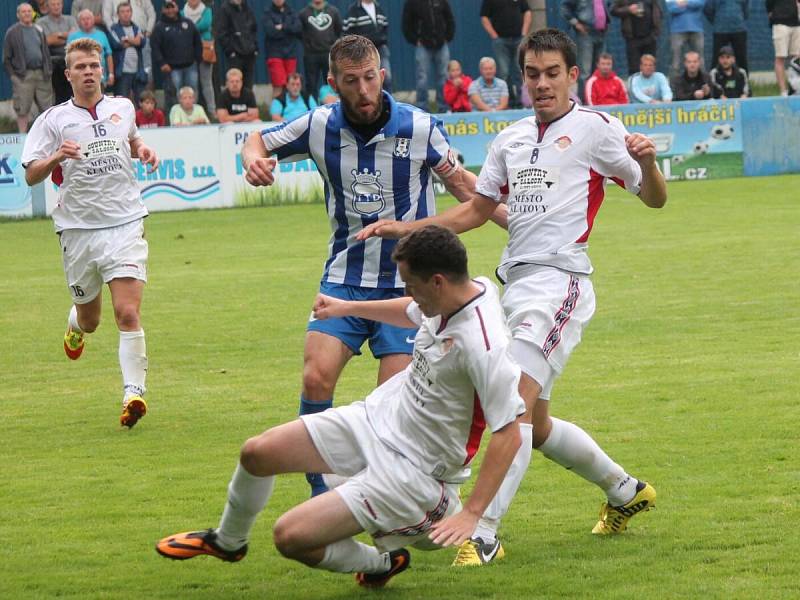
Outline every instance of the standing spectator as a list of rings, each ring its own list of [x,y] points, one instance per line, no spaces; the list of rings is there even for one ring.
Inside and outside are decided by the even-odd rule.
[[[778,85],[782,96],[788,95],[785,65],[786,58],[800,56],[800,8],[795,0],[766,0],[766,7],[770,23],[772,27],[772,36],[775,52],[775,59],[774,68]]]
[[[670,15],[670,42],[672,55],[669,76],[673,77],[679,72],[680,64],[685,51],[695,51],[700,55],[702,67],[704,52],[704,35],[703,12],[705,0],[666,0],[667,9]]]
[[[49,13],[38,20],[37,24],[45,34],[52,66],[52,84],[56,105],[69,99],[71,95],[71,87],[65,76],[66,65],[65,58],[66,41],[70,32],[77,30],[77,22],[73,16],[63,14],[63,0],[49,0]]]
[[[162,72],[166,106],[173,106],[177,101],[177,90],[185,86],[189,86],[196,91],[198,87],[198,76],[197,65],[202,59],[202,46],[199,34],[192,21],[179,14],[175,0],[166,0],[163,5],[161,17],[154,29],[151,39],[153,47],[153,60]]]
[[[708,74],[704,72],[701,66],[700,56],[696,52],[690,51],[685,54],[684,63],[684,71],[672,79],[671,84],[674,100],[679,101],[707,99],[711,97],[711,82]]]
[[[217,117],[220,123],[239,122],[248,122],[259,121],[259,113],[255,97],[251,89],[243,86],[243,73],[237,68],[230,68],[226,75],[226,85],[220,97],[217,112]]]
[[[455,21],[448,0],[406,0],[403,11],[402,27],[405,38],[415,49],[416,77],[416,105],[424,110],[428,110],[428,89],[431,78],[435,86],[437,107],[438,112],[444,112],[448,109],[443,94],[444,85],[447,78],[447,69],[450,56],[448,43],[453,40],[455,29]]]
[[[182,15],[192,21],[200,34],[202,44],[204,48],[214,48],[214,43],[212,32],[213,17],[211,8],[199,0],[187,0],[182,12]],[[208,113],[213,116],[216,112],[216,99],[213,81],[213,63],[206,60],[205,52],[198,64],[199,80],[202,98]]]
[[[144,68],[143,47],[147,44],[147,40],[139,28],[132,20],[132,9],[130,3],[124,2],[117,6],[118,20],[110,28],[110,38],[113,48],[113,55],[115,67],[116,89],[116,95],[131,99],[138,107],[138,99],[147,84],[148,78]]]
[[[747,37],[746,22],[749,17],[749,0],[705,0],[704,13],[713,26],[713,56],[717,56],[721,47],[725,45],[731,45],[735,53],[737,65],[748,72],[747,47]]]
[[[92,14],[94,25],[100,29],[103,33],[107,33],[108,30],[103,19],[103,6],[104,0],[73,0],[71,7],[71,15],[79,21],[79,13],[84,10],[89,10]]]
[[[3,44],[3,65],[12,82],[13,98],[13,107],[16,117],[19,133],[26,133],[29,121],[29,113],[34,101],[40,113],[51,106],[53,102],[53,92],[51,80],[52,65],[45,36],[41,29],[33,24],[33,7],[27,3],[21,3],[16,10],[18,22],[7,29]]]
[[[139,97],[140,109],[136,111],[136,125],[140,128],[156,128],[165,126],[165,116],[163,112],[157,108],[155,95],[150,90],[144,90]]]
[[[469,85],[468,92],[471,101],[476,110],[486,112],[504,110],[508,108],[509,100],[509,90],[506,82],[495,76],[497,69],[495,60],[490,57],[483,57],[480,61],[479,66],[480,76]]]
[[[70,33],[67,38],[67,46],[72,42],[78,39],[85,38],[89,38],[94,40],[99,43],[102,49],[102,53],[101,60],[104,60],[102,79],[102,84],[111,89],[115,83],[115,67],[113,59],[112,50],[107,34],[96,25],[96,19],[94,14],[88,9],[84,9],[79,12],[77,19],[78,29]]]
[[[522,86],[521,73],[518,66],[517,50],[522,39],[528,32],[532,18],[532,14],[526,0],[483,0],[480,11],[481,23],[491,39],[499,78],[508,84],[508,92],[512,108],[518,106],[517,94]]]
[[[169,118],[171,126],[185,126],[209,124],[209,119],[205,111],[201,105],[195,103],[195,92],[190,86],[184,86],[179,91],[179,103],[174,105],[170,111]]]
[[[258,53],[257,30],[257,23],[255,15],[245,0],[225,0],[215,16],[215,35],[226,57],[229,69],[238,69],[243,75],[245,88],[251,90],[254,83],[255,60]]]
[[[463,73],[460,62],[456,60],[451,60],[448,65],[448,78],[443,87],[443,96],[451,112],[470,112],[472,108],[469,95],[469,89],[472,83],[472,79]]]
[[[711,70],[710,77],[713,90],[713,97],[724,99],[746,98],[750,96],[750,91],[747,71],[737,66],[732,46],[723,46],[720,50],[718,60],[718,65]]]
[[[142,53],[143,67],[148,79],[152,80],[152,61],[151,44],[149,40],[156,22],[156,13],[151,0],[102,0],[102,18],[106,28],[110,31],[112,26],[118,21],[118,6],[124,2],[130,3],[132,13],[131,21],[136,24],[144,38],[148,39],[148,43],[141,45]]]
[[[592,76],[587,79],[584,96],[587,105],[591,106],[598,105],[628,104],[628,97],[624,83],[613,70],[613,58],[611,54],[603,52],[598,58],[597,67]]]
[[[384,90],[391,93],[392,88],[391,84],[392,78],[388,37],[389,24],[388,18],[380,5],[372,0],[362,0],[351,3],[343,23],[343,32],[347,34],[360,35],[371,40],[378,50],[380,58],[380,68],[384,70],[385,74],[383,86]]]
[[[585,84],[600,55],[605,49],[605,36],[610,23],[610,17],[604,0],[564,0],[561,4],[561,12],[564,19],[568,21],[575,31],[577,50],[577,59],[579,70],[578,88],[581,93],[585,93]],[[589,104],[589,99],[585,97],[585,102]]]
[[[311,96],[323,98],[319,84],[327,85],[327,76],[329,68],[328,61],[329,50],[335,41],[341,36],[343,28],[342,18],[337,8],[331,5],[325,0],[312,0],[309,4],[300,11],[299,16],[301,24],[304,53],[303,61],[306,78],[306,90]]]
[[[275,97],[272,102],[270,107],[271,119],[276,122],[289,121],[305,113],[318,106],[314,98],[308,94],[303,89],[303,83],[301,75],[297,73],[291,73],[287,79],[286,89],[280,95]]]
[[[640,72],[633,74],[629,79],[628,85],[629,89],[629,95],[631,103],[648,103],[671,102],[673,96],[666,75],[656,71],[656,60],[653,55],[645,54],[640,61]]]
[[[264,20],[265,32],[265,47],[267,66],[272,86],[273,97],[277,97],[283,93],[289,74],[296,72],[297,62],[297,42],[301,32],[301,27],[298,15],[282,0],[272,0],[271,4],[265,9]]]
[[[659,0],[614,0],[611,9],[611,14],[620,18],[620,26],[622,35],[625,41],[628,72],[629,76],[638,71],[641,55],[646,54],[657,55],[657,47],[662,25],[663,11]]]
[[[49,0],[36,0],[34,8],[34,22],[38,23],[41,18],[45,17],[50,14]]]

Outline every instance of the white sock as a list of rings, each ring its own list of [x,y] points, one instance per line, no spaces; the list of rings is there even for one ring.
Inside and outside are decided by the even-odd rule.
[[[238,549],[248,542],[250,532],[259,514],[263,509],[271,495],[274,487],[275,476],[260,477],[252,475],[240,464],[238,464],[228,487],[228,498],[219,525],[216,530],[217,542],[223,549],[230,550]]]
[[[481,518],[472,537],[480,537],[484,542],[493,543],[502,518],[506,514],[513,499],[527,471],[531,459],[532,447],[533,429],[531,424],[521,423],[520,428],[522,443],[516,454],[508,471],[498,491]]]
[[[603,489],[608,498],[609,504],[617,506],[627,503],[633,498],[637,481],[626,473],[623,468],[614,462],[587,433],[575,424],[552,417],[552,429],[546,441],[538,448],[547,458],[572,471]]]
[[[119,360],[122,373],[125,401],[129,396],[136,395],[142,396],[145,392],[145,381],[148,363],[146,355],[145,332],[141,329],[133,332],[119,331]]]
[[[388,571],[391,566],[388,552],[381,553],[374,547],[357,541],[352,538],[347,538],[326,546],[323,559],[314,567],[340,573],[362,572],[367,573],[382,573]]]
[[[68,323],[72,330],[78,332],[83,332],[78,323],[77,309],[75,305],[73,304],[70,310],[68,318]]]

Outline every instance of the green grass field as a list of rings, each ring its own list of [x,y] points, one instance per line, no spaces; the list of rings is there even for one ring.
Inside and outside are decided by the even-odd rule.
[[[553,395],[552,413],[583,425],[631,473],[653,482],[659,493],[657,509],[635,519],[627,533],[610,540],[589,535],[602,499],[600,491],[537,454],[502,530],[507,559],[484,569],[451,570],[453,552],[413,553],[412,568],[379,594],[385,598],[798,598],[800,449],[800,367],[800,176],[671,183],[668,207],[656,212],[614,189],[598,216],[591,242],[599,311]],[[356,586],[351,577],[312,570],[279,557],[271,543],[271,523],[308,494],[302,475],[283,478],[255,530],[247,560],[234,565],[203,558],[176,564],[156,555],[153,542],[170,533],[216,525],[242,440],[296,415],[304,330],[326,250],[327,225],[321,205],[154,214],[146,221],[151,259],[143,312],[150,362],[147,417],[131,431],[118,428],[121,394],[116,331],[109,305],[80,362],[70,363],[60,346],[69,302],[50,221],[0,222],[0,325],[4,334],[0,364],[2,486],[0,490],[0,598],[345,598],[374,596]],[[473,274],[491,274],[501,251],[505,233],[488,226],[465,235]],[[364,355],[350,364],[337,389],[337,404],[361,398],[373,385],[377,364]]]

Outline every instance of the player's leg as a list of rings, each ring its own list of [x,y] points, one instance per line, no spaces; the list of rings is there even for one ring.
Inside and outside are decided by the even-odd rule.
[[[68,315],[68,322],[63,341],[63,345],[66,355],[73,360],[77,360],[84,350],[86,334],[94,332],[99,325],[102,306],[102,278],[96,266],[92,249],[98,236],[96,232],[76,230],[64,230],[59,235],[59,242],[66,281],[73,302]]]

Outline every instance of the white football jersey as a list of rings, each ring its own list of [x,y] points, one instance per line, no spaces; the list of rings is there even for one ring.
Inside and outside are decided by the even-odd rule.
[[[562,117],[550,123],[538,123],[535,117],[525,118],[502,131],[494,140],[478,179],[477,192],[500,201],[501,189],[508,185],[508,224],[509,238],[497,274],[505,281],[508,268],[519,263],[542,264],[581,274],[590,274],[593,269],[587,253],[588,241],[594,219],[604,197],[606,179],[610,178],[633,194],[639,194],[642,176],[640,165],[628,154],[625,144],[626,129],[618,119],[607,114],[573,105],[572,109]]]
[[[415,341],[412,363],[369,395],[365,401],[369,421],[380,439],[410,460],[423,471],[442,481],[459,484],[470,476],[469,464],[477,451],[485,427],[494,432],[513,421],[526,410],[518,391],[520,370],[508,351],[511,336],[503,314],[496,286],[485,278],[477,278],[477,282],[483,291],[449,317],[425,318],[414,301],[410,304],[407,312],[410,319],[420,325]]]
[[[81,147],[81,159],[66,159],[53,171],[52,180],[59,186],[58,201],[52,215],[57,232],[66,229],[94,229],[118,226],[146,216],[148,212],[142,200],[135,175],[129,142],[140,136],[135,123],[135,108],[129,99],[104,96],[92,109],[80,107],[70,100],[50,108],[37,118],[25,141],[21,162],[26,166],[34,160],[46,158],[55,153],[65,140],[77,141]]]

